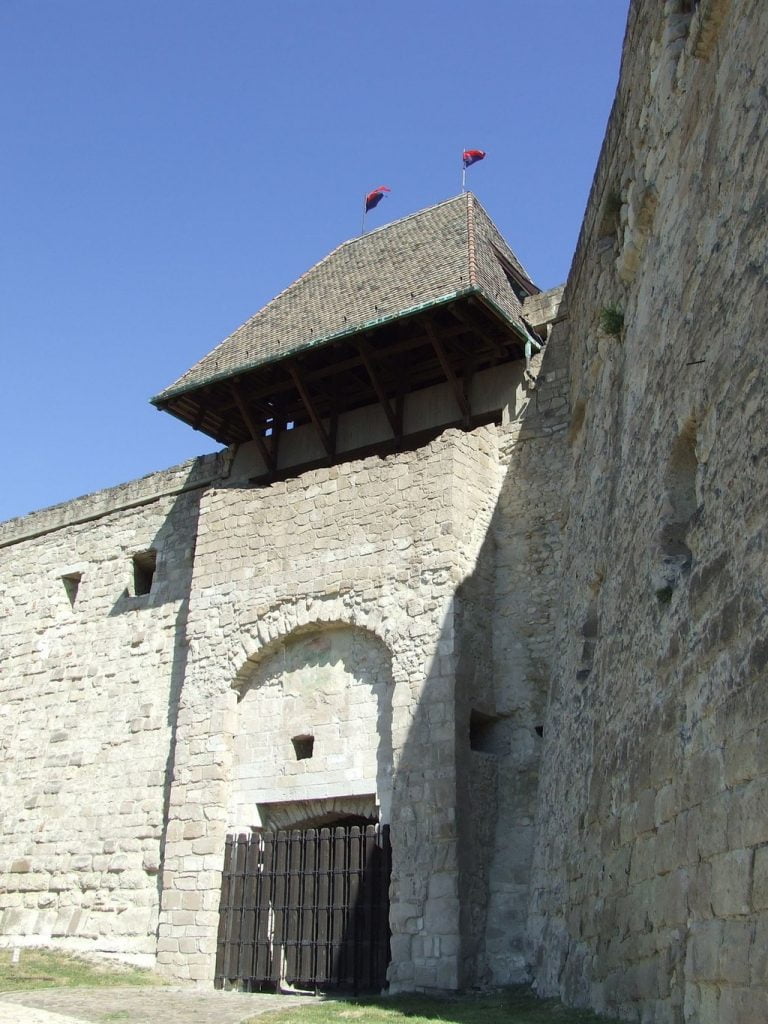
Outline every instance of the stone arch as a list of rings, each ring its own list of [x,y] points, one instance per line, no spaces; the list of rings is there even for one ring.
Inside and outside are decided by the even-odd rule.
[[[293,622],[283,613],[283,624],[294,624],[287,633],[266,639],[242,666],[233,683],[238,692],[228,822],[231,829],[265,826],[276,820],[300,821],[318,818],[317,803],[325,801],[330,811],[358,816],[364,806],[368,815],[388,822],[392,787],[392,705],[393,679],[391,650],[373,630],[340,620]]]
[[[347,596],[320,597],[284,600],[253,612],[248,623],[242,624],[238,647],[231,654],[232,686],[237,689],[246,682],[256,664],[279,648],[289,636],[315,629],[349,627],[367,631],[379,639],[389,651],[393,662],[393,676],[399,676],[396,654],[397,644],[397,632],[394,625],[386,620],[379,609],[359,605],[351,594]]]

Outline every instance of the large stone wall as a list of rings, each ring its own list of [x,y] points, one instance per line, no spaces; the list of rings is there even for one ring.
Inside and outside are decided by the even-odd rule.
[[[0,705],[0,747],[3,769],[0,797],[0,929],[8,942],[42,941],[154,958],[165,815],[169,789],[169,760],[178,694],[183,680],[186,652],[185,619],[201,487],[224,472],[224,461],[213,456],[2,525],[0,539],[2,701]],[[136,595],[132,555],[154,549],[158,562],[150,593]]]
[[[563,598],[558,658],[545,733],[531,915],[532,954],[538,990],[642,1022],[762,1022],[768,1019],[768,778],[765,752],[768,603],[765,563],[768,538],[766,359],[766,104],[768,9],[760,0],[702,0],[697,4],[635,2],[631,9],[621,82],[566,294],[571,321],[555,329],[554,343],[572,345],[570,508],[564,541]]]
[[[523,948],[538,755],[557,589],[557,549],[563,502],[559,484],[567,403],[564,353],[534,359],[527,385],[520,374],[502,425],[465,432],[450,430],[422,449],[333,466],[263,488],[229,486],[209,490],[203,498],[187,628],[189,659],[180,703],[157,960],[170,974],[202,980],[213,977],[222,860],[226,831],[256,825],[257,817],[283,821],[291,802],[294,821],[321,816],[324,792],[329,813],[355,807],[349,798],[372,793],[391,828],[393,851],[390,988],[446,989],[483,980],[507,982],[524,978]],[[318,760],[298,765],[291,749],[292,731],[307,732],[313,717]],[[471,750],[471,711],[492,719],[492,750]],[[348,697],[355,694],[360,703],[360,758],[350,746]],[[377,717],[378,748],[365,739],[365,721]],[[514,789],[497,808],[496,775]],[[269,768],[258,752],[264,742],[271,750]]]

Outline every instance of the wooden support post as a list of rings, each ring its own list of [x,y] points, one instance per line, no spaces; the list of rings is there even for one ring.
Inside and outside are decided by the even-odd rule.
[[[313,423],[328,456],[333,459],[334,453],[334,448],[311,399],[300,374],[297,368],[293,363],[289,362],[287,368],[310,418]]]
[[[450,310],[453,316],[463,324],[469,332],[479,337],[496,353],[499,358],[508,358],[505,347],[489,333],[480,326],[473,322],[462,309],[452,306]]]
[[[191,425],[195,432],[199,430],[206,413],[206,408],[203,402],[199,400],[194,416],[191,421]]]
[[[394,437],[396,438],[400,435],[402,428],[394,411],[391,406],[384,389],[374,363],[373,352],[368,342],[364,339],[359,339],[357,347],[366,370],[376,393],[378,399],[385,413]]]
[[[404,430],[404,414],[406,390],[402,380],[398,387],[396,402],[395,412],[397,427],[396,437],[398,442],[398,448],[402,442]]]
[[[442,368],[444,374],[452,389],[464,420],[464,425],[468,429],[471,424],[471,408],[462,383],[457,377],[443,346],[430,324],[426,324],[426,329],[432,343],[433,348]]]
[[[274,473],[276,469],[276,461],[273,453],[267,447],[264,438],[254,422],[245,402],[237,382],[231,382],[230,387],[232,395],[245,424],[270,474]]]

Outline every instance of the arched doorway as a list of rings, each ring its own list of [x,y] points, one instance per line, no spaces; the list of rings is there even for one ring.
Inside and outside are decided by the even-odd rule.
[[[358,628],[341,626],[294,633],[266,653],[240,688],[217,949],[216,987],[373,991],[384,987],[389,956],[389,882],[391,863],[388,822],[392,773],[391,714],[392,677],[390,652],[373,634]]]

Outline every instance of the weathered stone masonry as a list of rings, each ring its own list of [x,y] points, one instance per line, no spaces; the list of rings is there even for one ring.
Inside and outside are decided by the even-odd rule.
[[[571,347],[572,426],[569,516],[565,533],[559,646],[545,736],[530,930],[538,989],[641,1021],[758,1022],[768,1018],[766,959],[766,856],[768,809],[765,748],[766,640],[766,312],[766,102],[768,15],[765,5],[747,0],[702,0],[696,5],[636,3],[632,6],[620,86],[566,294],[571,316],[567,341],[556,327],[552,343]],[[616,337],[599,330],[600,311],[611,306],[624,316]]]
[[[75,946],[117,949],[125,953],[154,955],[160,873],[176,702],[185,671],[185,624],[201,487],[223,474],[223,459],[213,457],[4,524],[0,533],[2,576],[2,700],[0,735],[3,755],[2,816],[2,932],[8,936],[31,936]],[[153,548],[158,551],[157,580],[150,594],[135,596],[132,556]],[[63,579],[78,580],[74,596]]]

